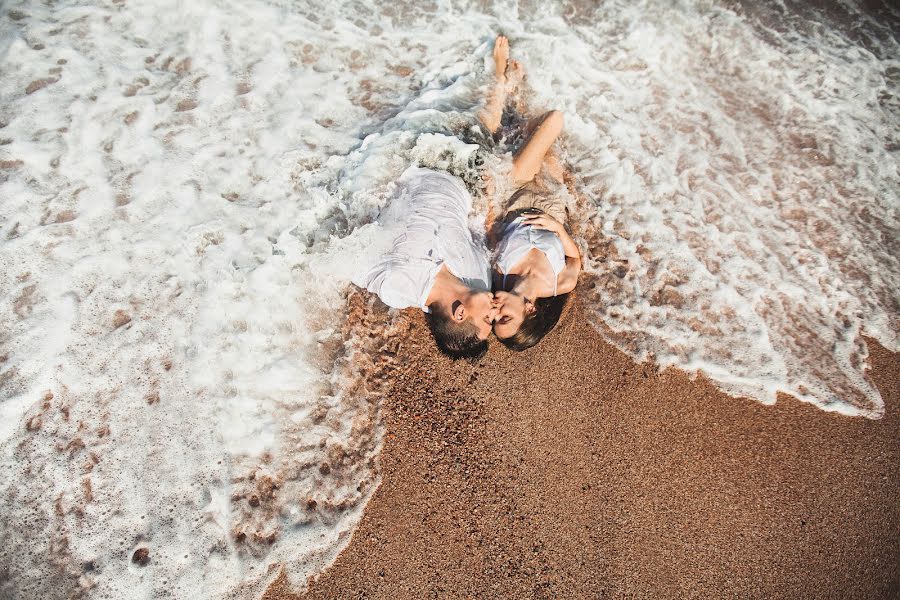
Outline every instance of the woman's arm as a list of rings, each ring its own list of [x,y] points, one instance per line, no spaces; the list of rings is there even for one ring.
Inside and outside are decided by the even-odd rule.
[[[494,248],[499,241],[497,229],[497,216],[494,207],[494,199],[496,191],[496,184],[493,176],[485,170],[482,174],[483,187],[485,196],[488,200],[487,205],[487,213],[485,219],[485,230],[489,247]]]
[[[559,237],[562,243],[564,251],[566,257],[577,259],[580,263],[580,252],[574,240],[566,230],[562,223],[547,213],[540,212],[524,215],[523,223],[532,227],[553,232]]]
[[[576,286],[581,269],[581,262],[580,258],[566,256],[566,267],[559,273],[557,281],[557,294],[563,294],[571,292]]]
[[[524,223],[538,229],[548,230],[558,235],[562,243],[566,259],[566,265],[558,275],[557,288],[557,293],[567,293],[573,290],[576,285],[582,266],[580,252],[574,240],[559,221],[544,212],[532,215],[526,216]]]

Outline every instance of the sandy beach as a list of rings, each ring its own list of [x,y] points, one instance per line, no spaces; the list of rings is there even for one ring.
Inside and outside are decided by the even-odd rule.
[[[900,3],[881,0],[712,0],[708,2],[547,0],[480,2],[69,0],[10,0],[0,16],[0,600],[382,598],[900,598],[900,67]],[[560,326],[533,348],[517,355],[497,342],[474,364],[439,355],[420,310],[390,313],[366,288],[397,308],[439,303],[496,336],[518,319],[518,299],[566,291],[580,281]],[[527,234],[550,253],[520,255],[485,232],[541,162],[532,200],[567,208],[572,240]],[[419,169],[453,175],[420,198],[405,175]],[[474,291],[437,286],[439,262]],[[491,260],[508,276],[491,285]],[[399,276],[379,278],[379,265],[391,264]],[[545,286],[521,278],[543,271]]]
[[[350,542],[333,566],[311,581],[306,594],[292,596],[283,577],[266,592],[265,600],[296,598],[577,598],[626,597],[891,598],[900,586],[900,432],[897,408],[900,393],[899,358],[870,342],[872,375],[886,402],[886,416],[880,420],[844,417],[783,397],[773,407],[724,395],[703,379],[672,369],[662,372],[635,363],[603,340],[586,321],[580,301],[574,300],[559,327],[534,351],[515,354],[496,343],[478,364],[452,363],[435,352],[419,315],[409,314],[413,332],[398,354],[399,370],[382,412],[387,432],[379,463],[382,480]]]

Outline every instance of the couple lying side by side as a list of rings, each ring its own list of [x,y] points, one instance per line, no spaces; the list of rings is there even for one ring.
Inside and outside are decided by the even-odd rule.
[[[487,225],[495,254],[491,262],[487,248],[475,241],[468,222],[473,200],[462,180],[445,172],[412,167],[401,178],[402,229],[389,252],[357,284],[377,294],[387,305],[395,308],[420,307],[440,350],[454,357],[475,357],[484,353],[491,331],[508,347],[521,351],[536,344],[558,321],[568,293],[574,289],[581,269],[580,252],[565,227],[567,213],[564,201],[549,190],[553,183],[562,184],[562,168],[550,149],[562,129],[562,114],[553,110],[528,125],[529,135],[514,157],[508,182],[487,181],[488,194],[503,189],[515,190],[505,202],[499,219]],[[492,136],[498,133],[507,99],[522,79],[522,67],[509,59],[508,39],[500,35],[494,44],[495,81],[478,118]]]

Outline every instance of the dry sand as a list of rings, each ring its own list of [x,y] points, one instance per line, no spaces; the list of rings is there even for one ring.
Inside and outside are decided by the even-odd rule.
[[[312,581],[303,598],[561,598],[634,597],[895,598],[900,590],[900,358],[870,342],[873,377],[886,401],[886,416],[879,421],[837,416],[786,397],[773,407],[726,396],[708,382],[673,369],[661,373],[638,364],[602,340],[586,321],[577,298],[560,324],[536,349],[516,354],[495,343],[479,364],[452,363],[435,352],[421,316],[411,313],[413,334],[400,351],[402,367],[383,410],[387,434],[381,456],[381,482],[350,542],[333,566]],[[266,600],[292,599],[282,578],[265,595]]]

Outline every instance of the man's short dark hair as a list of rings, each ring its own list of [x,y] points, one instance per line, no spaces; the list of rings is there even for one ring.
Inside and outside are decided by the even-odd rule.
[[[437,303],[429,305],[430,312],[425,313],[425,318],[429,328],[438,347],[443,353],[455,359],[462,358],[476,359],[480,357],[487,351],[488,345],[487,341],[479,338],[478,329],[473,323],[466,321],[459,323],[453,320],[448,310]]]

